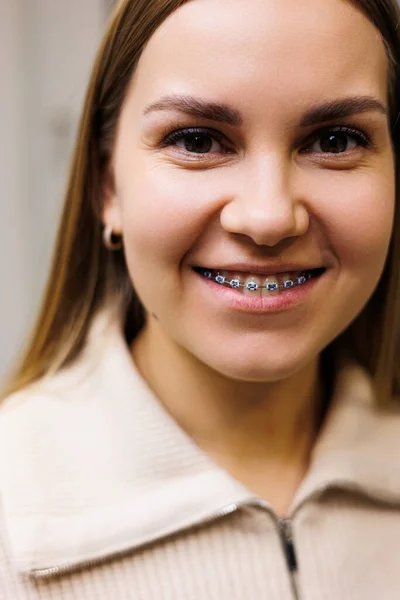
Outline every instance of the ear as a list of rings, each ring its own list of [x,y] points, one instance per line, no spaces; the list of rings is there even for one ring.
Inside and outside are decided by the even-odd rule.
[[[122,218],[121,209],[115,184],[114,176],[110,168],[108,169],[103,181],[102,192],[101,216],[103,224],[112,228],[113,232],[118,235],[122,235]]]

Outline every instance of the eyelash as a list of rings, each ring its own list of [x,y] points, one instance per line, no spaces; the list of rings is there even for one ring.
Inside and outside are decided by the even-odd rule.
[[[321,129],[316,132],[309,137],[306,142],[305,147],[309,146],[319,139],[328,134],[342,134],[347,135],[355,140],[359,146],[365,147],[367,148],[371,146],[371,140],[369,136],[364,132],[357,128],[349,126],[328,126]],[[323,154],[329,154],[328,152]],[[306,148],[304,151],[307,152]]]
[[[197,127],[193,128],[178,129],[171,132],[166,131],[163,136],[162,145],[164,146],[168,146],[175,142],[183,140],[186,136],[190,135],[201,134],[208,134],[212,138],[220,143],[224,140],[226,140],[225,136],[217,130],[210,128],[201,128]]]
[[[371,146],[371,139],[366,133],[357,128],[346,126],[332,126],[320,129],[308,137],[303,147],[303,152],[308,153],[307,147],[309,147],[319,139],[328,134],[343,134],[347,135],[355,140],[359,146],[367,148]],[[187,135],[204,134],[208,135],[215,141],[222,143],[226,138],[222,133],[217,130],[210,128],[195,127],[193,128],[177,129],[171,132],[165,131],[161,144],[164,148],[170,146],[177,142],[185,139]],[[320,154],[331,154],[324,152],[320,152]],[[197,154],[192,152],[188,152],[188,154]],[[211,153],[204,153],[205,156]]]

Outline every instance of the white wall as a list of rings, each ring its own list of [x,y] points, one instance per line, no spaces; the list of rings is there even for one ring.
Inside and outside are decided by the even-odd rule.
[[[91,64],[105,24],[112,0],[0,0],[0,69],[2,90],[0,95],[1,121],[0,171],[0,380],[4,376],[19,350],[36,312],[47,273],[61,206],[67,171],[76,126]]]
[[[0,374],[9,363],[11,356],[15,353],[27,323],[28,311],[26,307],[30,293],[30,279],[27,275],[27,265],[29,261],[29,243],[27,233],[29,228],[25,219],[25,190],[26,182],[24,178],[24,131],[22,118],[24,101],[22,69],[23,59],[20,41],[20,8],[18,0],[0,0],[0,68],[2,87],[0,98],[1,129],[0,160],[0,334]]]

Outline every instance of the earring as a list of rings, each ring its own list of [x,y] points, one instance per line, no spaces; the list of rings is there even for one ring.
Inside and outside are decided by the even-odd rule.
[[[120,235],[114,234],[112,227],[106,224],[103,231],[103,242],[107,249],[112,251],[116,251],[121,249],[123,245],[122,240],[122,236]]]

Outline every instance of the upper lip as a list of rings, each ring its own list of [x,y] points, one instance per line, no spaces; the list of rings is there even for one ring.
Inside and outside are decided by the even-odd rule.
[[[245,273],[268,275],[273,275],[281,273],[307,271],[316,269],[325,268],[321,263],[310,263],[306,264],[292,263],[261,265],[260,263],[228,263],[224,264],[220,264],[213,266],[207,264],[204,268],[212,270],[240,272]]]

